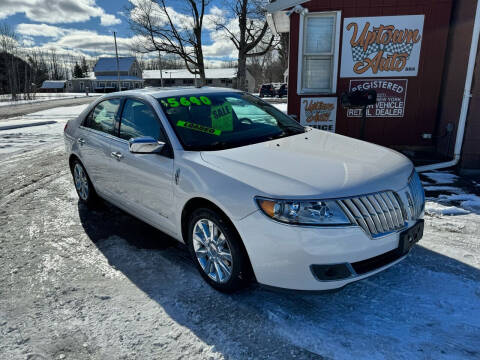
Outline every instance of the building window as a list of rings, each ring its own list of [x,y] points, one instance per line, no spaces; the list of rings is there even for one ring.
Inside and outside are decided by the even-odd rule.
[[[207,78],[206,83],[209,85],[213,84],[213,80],[212,79],[208,79]]]
[[[194,81],[193,79],[183,79],[183,84],[193,85]]]
[[[84,83],[82,82],[80,82],[80,90],[83,91],[84,89]]]
[[[325,13],[312,13],[301,16],[301,28],[300,35],[299,64],[301,64],[298,81],[298,89],[299,93],[335,93],[338,68],[338,60],[340,29],[340,12],[327,12]]]

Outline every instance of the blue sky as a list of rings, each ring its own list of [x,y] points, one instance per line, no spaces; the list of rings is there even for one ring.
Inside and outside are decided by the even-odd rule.
[[[112,55],[114,51],[113,42],[113,31],[116,31],[121,54],[127,55],[130,51],[130,45],[134,35],[129,28],[127,16],[125,10],[131,0],[0,0],[0,21],[8,24],[17,31],[21,45],[27,47],[38,47],[46,50],[52,48],[56,49],[58,53],[65,54],[85,55],[89,57]],[[204,30],[204,52],[206,57],[212,64],[223,60],[235,58],[235,51],[229,39],[216,32],[213,26],[207,26]],[[221,14],[220,4],[223,0],[213,0],[207,9],[207,14]],[[181,1],[167,1],[175,13],[182,14]]]

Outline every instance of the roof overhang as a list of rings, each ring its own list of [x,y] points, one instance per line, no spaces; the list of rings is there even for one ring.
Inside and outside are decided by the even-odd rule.
[[[266,5],[266,9],[268,13],[273,13],[279,11],[281,11],[309,1],[311,0],[277,0],[277,1],[270,3]]]
[[[267,22],[272,32],[276,35],[280,33],[286,33],[290,31],[290,20],[289,16],[294,12],[298,13],[307,12],[309,11],[300,5],[310,0],[278,0],[272,3],[271,3],[266,6],[267,12]],[[290,7],[291,9],[287,11]]]

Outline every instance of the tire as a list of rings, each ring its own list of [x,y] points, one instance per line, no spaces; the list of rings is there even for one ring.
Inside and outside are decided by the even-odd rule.
[[[72,174],[75,187],[80,201],[85,204],[89,207],[95,207],[99,202],[99,198],[89,177],[82,163],[78,160],[74,160],[72,167]]]
[[[241,240],[230,222],[225,219],[222,215],[213,210],[206,208],[202,208],[194,211],[189,219],[188,226],[188,247],[193,260],[197,268],[201,275],[208,284],[217,290],[228,293],[237,291],[246,286],[248,277],[248,264],[247,255],[241,243]],[[210,238],[210,224],[214,225],[214,238]],[[229,275],[227,270],[231,270]],[[201,230],[203,226],[204,231]]]

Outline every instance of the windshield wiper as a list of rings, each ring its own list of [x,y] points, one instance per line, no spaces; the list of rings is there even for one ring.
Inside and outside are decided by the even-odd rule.
[[[298,134],[305,133],[306,131],[306,129],[302,127],[302,128],[297,127],[299,126],[291,125],[281,125],[282,130],[286,130],[290,132],[292,134]]]

